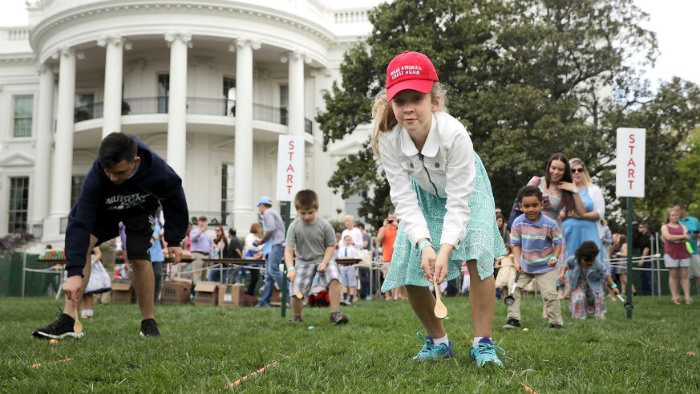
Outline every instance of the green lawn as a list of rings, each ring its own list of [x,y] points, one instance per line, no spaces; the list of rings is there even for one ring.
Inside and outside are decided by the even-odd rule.
[[[306,308],[304,324],[289,323],[280,316],[280,309],[230,308],[160,305],[155,312],[163,337],[147,339],[139,338],[139,315],[137,305],[97,305],[95,318],[83,322],[86,335],[81,339],[64,339],[53,345],[33,338],[30,332],[51,322],[60,305],[48,298],[0,298],[2,329],[0,333],[0,393],[123,392],[148,393],[282,392],[427,392],[526,393],[526,386],[539,393],[569,392],[700,393],[700,304],[673,306],[668,297],[659,302],[645,297],[636,297],[633,319],[628,319],[620,302],[610,303],[607,320],[571,321],[566,304],[562,304],[566,324],[561,331],[550,331],[541,316],[542,301],[524,300],[522,325],[530,331],[509,331],[499,328],[505,323],[506,307],[498,301],[493,336],[495,342],[507,351],[503,368],[478,368],[469,358],[468,348],[472,337],[467,297],[444,299],[450,314],[445,324],[455,349],[455,358],[419,364],[410,359],[423,346],[414,334],[422,328],[406,302],[362,301],[343,309],[351,319],[346,326],[331,326],[327,308]],[[227,390],[227,384],[249,375],[248,381]],[[250,374],[268,365],[264,373]]]

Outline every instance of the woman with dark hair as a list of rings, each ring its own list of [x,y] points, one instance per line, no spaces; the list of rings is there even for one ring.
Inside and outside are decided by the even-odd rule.
[[[542,213],[556,221],[558,225],[562,228],[562,222],[560,218],[560,212],[564,209],[570,212],[574,212],[578,215],[584,215],[586,211],[585,205],[578,193],[578,189],[574,183],[568,158],[562,153],[556,153],[549,158],[545,170],[545,177],[534,176],[527,184],[536,186],[542,191],[543,197],[543,206]],[[562,251],[559,257],[559,263],[562,264],[566,257],[566,247],[564,243]]]
[[[554,220],[555,220],[560,229],[564,229],[560,215],[563,209],[568,212],[573,212],[577,215],[584,215],[586,212],[585,204],[578,193],[578,189],[573,181],[569,159],[562,153],[556,153],[551,156],[546,165],[544,177],[535,176],[527,184],[538,187],[542,192],[543,196],[542,202],[543,206],[542,213]],[[562,266],[566,260],[567,256],[567,251],[566,240],[564,240],[557,265]],[[565,282],[558,280],[557,286],[560,299],[564,298]]]

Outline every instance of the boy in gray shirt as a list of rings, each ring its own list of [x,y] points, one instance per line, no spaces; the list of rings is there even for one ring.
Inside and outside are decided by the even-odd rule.
[[[347,316],[339,311],[341,288],[339,281],[340,275],[336,262],[332,259],[336,244],[335,231],[328,221],[318,217],[319,202],[316,192],[309,190],[302,190],[297,193],[294,201],[297,217],[290,225],[287,232],[284,254],[287,276],[292,283],[293,289],[297,296],[292,297],[291,304],[294,316],[290,321],[295,322],[303,322],[302,313],[303,303],[312,285],[314,277],[317,272],[328,287],[329,291],[331,312],[330,319],[332,324],[343,324],[348,322]]]

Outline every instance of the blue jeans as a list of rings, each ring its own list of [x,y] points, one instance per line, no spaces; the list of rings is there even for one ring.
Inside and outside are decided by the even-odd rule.
[[[258,305],[262,306],[266,306],[270,304],[274,286],[275,282],[281,290],[282,286],[282,273],[279,268],[279,265],[282,261],[284,250],[283,244],[279,244],[277,245],[273,245],[270,253],[266,256],[265,277],[265,288]]]
[[[645,271],[641,271],[641,288],[640,295],[659,295],[659,284],[657,280],[653,284],[653,290],[652,287],[652,277],[654,271],[643,270]],[[651,268],[651,261],[645,261],[643,266],[646,270]]]
[[[207,280],[211,282],[220,282],[226,284],[231,284],[237,282],[237,277],[241,270],[237,267],[224,267],[220,264],[215,264],[210,268]]]

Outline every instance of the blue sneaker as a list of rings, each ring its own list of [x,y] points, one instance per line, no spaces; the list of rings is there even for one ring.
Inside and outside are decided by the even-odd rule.
[[[487,363],[492,363],[498,366],[503,366],[503,362],[498,358],[498,354],[505,356],[505,350],[493,344],[490,339],[484,337],[479,342],[476,348],[472,347],[470,351],[471,358],[476,361],[479,367],[483,367]]]
[[[413,360],[423,361],[424,360],[434,360],[444,358],[449,358],[453,356],[453,351],[451,341],[447,345],[443,344],[436,345],[433,341],[433,339],[428,336],[423,337],[420,333],[417,333],[418,338],[419,338],[426,343],[416,356],[413,357]]]

